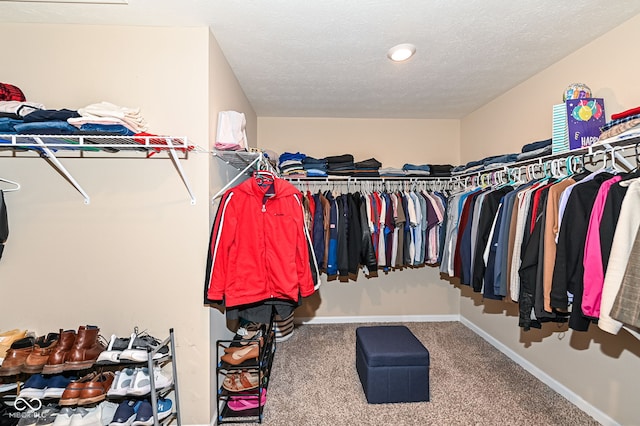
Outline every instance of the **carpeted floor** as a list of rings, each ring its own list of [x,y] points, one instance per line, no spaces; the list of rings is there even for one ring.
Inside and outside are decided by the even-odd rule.
[[[430,378],[431,402],[390,404],[367,404],[355,367],[355,329],[364,324],[304,325],[297,327],[289,340],[278,344],[269,385],[263,424],[270,425],[312,426],[329,425],[458,425],[599,425],[596,421],[526,371],[459,322],[438,323],[405,323],[429,350],[431,359]]]

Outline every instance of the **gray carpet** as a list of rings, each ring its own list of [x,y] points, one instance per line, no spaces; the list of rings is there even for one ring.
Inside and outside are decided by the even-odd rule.
[[[599,425],[596,421],[526,371],[459,322],[438,323],[405,323],[429,350],[431,358],[430,378],[431,402],[388,404],[367,404],[355,367],[355,329],[364,324],[303,325],[297,327],[289,340],[278,344],[269,385],[263,424],[300,426],[311,425],[458,425]]]

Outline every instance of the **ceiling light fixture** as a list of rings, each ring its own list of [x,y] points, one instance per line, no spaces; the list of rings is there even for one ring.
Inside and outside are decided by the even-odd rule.
[[[395,62],[400,62],[405,61],[412,57],[415,53],[416,49],[415,45],[408,43],[405,43],[394,46],[386,53],[389,59]]]

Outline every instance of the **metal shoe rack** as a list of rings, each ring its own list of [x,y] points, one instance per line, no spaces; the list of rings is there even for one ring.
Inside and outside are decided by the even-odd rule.
[[[153,411],[154,423],[155,426],[162,424],[169,424],[175,419],[178,426],[181,426],[178,385],[177,370],[176,365],[175,350],[174,329],[170,328],[168,337],[158,346],[152,349],[148,347],[148,360],[147,362],[150,380],[151,396],[151,403]],[[168,358],[164,358],[160,363],[171,362],[173,382],[173,385],[158,392],[156,389],[153,368],[158,362],[154,360],[154,356],[158,353],[161,348],[167,346],[170,348],[170,353]],[[162,398],[173,391],[174,395],[174,410],[169,416],[159,421],[158,416],[158,398]]]
[[[221,356],[224,355],[224,349],[239,341],[236,340],[217,340],[216,343],[218,364],[216,370],[217,406],[217,424],[232,423],[262,423],[263,419],[264,404],[261,404],[261,397],[268,387],[272,365],[276,348],[274,325],[274,316],[272,315],[270,323],[263,325],[263,340],[258,337],[245,340],[249,344],[257,343],[259,347],[259,355],[257,359],[248,360],[238,365],[232,365],[221,360]],[[257,388],[242,392],[243,397],[255,398],[259,402],[258,407],[240,411],[233,411],[227,404],[239,393],[229,391],[221,385],[228,373],[232,374],[237,371],[246,371],[250,373],[257,373],[259,378]]]
[[[149,372],[150,386],[150,393],[149,397],[153,412],[154,426],[167,425],[175,420],[177,425],[181,426],[178,385],[175,351],[175,341],[173,328],[170,328],[168,337],[158,345],[154,347],[147,347],[147,361],[142,363],[132,362],[121,362],[117,363],[107,362],[99,362],[93,365],[97,367],[116,367],[138,366],[146,364]],[[173,382],[171,386],[158,390],[156,388],[154,373],[154,367],[162,367],[171,362]],[[172,413],[164,419],[158,419],[158,398],[164,398],[172,392],[174,393],[174,403]],[[168,354],[155,359],[153,358],[166,346],[169,350]],[[127,396],[121,397],[113,397],[107,396],[107,400],[120,400],[131,397]]]
[[[153,424],[157,426],[170,424],[174,419],[178,426],[181,426],[180,407],[179,401],[178,380],[175,353],[175,341],[173,328],[170,328],[168,337],[158,345],[153,347],[147,347],[147,361],[139,362],[130,361],[124,362],[96,362],[89,368],[97,371],[104,370],[120,369],[129,366],[138,366],[145,365],[148,367],[150,384],[150,394],[144,396],[130,397],[132,396],[114,397],[106,397],[107,400],[115,401],[127,398],[150,398],[150,402],[153,410]],[[14,380],[6,381],[0,381],[0,384],[4,384],[6,389],[0,391],[0,411],[2,408],[3,404],[14,405],[17,398],[20,392],[20,386],[24,381],[23,377],[31,374],[19,373]],[[158,390],[156,389],[154,373],[154,367],[162,367],[171,362],[173,382],[171,386]],[[158,398],[164,398],[173,392],[173,405],[171,414],[162,419],[158,419]],[[165,346],[169,349],[167,354],[155,359],[156,354],[161,351]],[[6,386],[15,382],[15,386]],[[19,415],[19,412],[13,415]]]

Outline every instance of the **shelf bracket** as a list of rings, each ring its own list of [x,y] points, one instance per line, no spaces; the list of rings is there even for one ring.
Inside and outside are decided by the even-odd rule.
[[[223,195],[226,190],[232,186],[239,179],[244,176],[246,172],[250,170],[255,165],[263,159],[261,155],[252,160],[242,171],[238,172],[234,178],[232,179],[225,185],[214,195],[212,199],[212,204],[218,198]],[[222,157],[217,156],[221,159]],[[215,154],[214,152],[214,156],[216,156]]]
[[[33,138],[36,142],[42,149],[46,155],[46,159],[51,162],[58,171],[60,173],[67,179],[84,198],[84,203],[88,205],[90,202],[90,197],[57,158],[48,146],[44,143],[40,137],[35,137]]]
[[[191,200],[191,205],[196,205],[196,199],[191,187],[188,179],[184,171],[177,155],[175,151],[175,148],[170,138],[165,138],[166,143],[169,147],[169,154],[171,158],[173,163],[177,170],[188,192]]]

